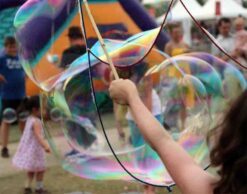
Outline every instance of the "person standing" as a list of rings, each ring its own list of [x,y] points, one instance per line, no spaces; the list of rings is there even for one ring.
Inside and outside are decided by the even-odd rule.
[[[27,101],[26,106],[31,115],[27,119],[22,137],[18,146],[17,151],[13,158],[13,165],[18,168],[26,171],[27,175],[27,179],[26,184],[24,190],[24,194],[31,194],[32,192],[31,186],[34,177],[36,177],[36,185],[35,194],[48,194],[49,192],[44,189],[43,182],[46,167],[45,162],[45,152],[50,154],[50,149],[48,145],[45,141],[43,137],[44,132],[42,126],[40,118],[41,115],[40,110],[40,103],[39,96],[32,96]]]
[[[239,17],[235,19],[234,23],[235,33],[236,31],[235,37],[235,41],[234,50],[232,54],[232,58],[233,57],[243,65],[247,66],[247,32],[245,29],[245,22],[243,17]]]
[[[217,44],[227,53],[231,54],[233,52],[235,43],[234,35],[231,34],[231,20],[228,18],[221,18],[218,23],[218,26],[219,34],[216,39]],[[214,45],[212,45],[212,54],[221,59],[225,61],[229,61],[229,57],[227,56],[220,50]]]
[[[17,52],[17,45],[16,41],[14,37],[9,36],[5,38],[4,45],[4,54],[0,58],[0,82],[2,85],[2,113],[8,108],[14,109],[17,113],[18,108],[21,104],[26,95],[25,92],[25,74],[20,62]],[[9,157],[9,152],[7,146],[8,145],[9,127],[10,124],[3,120],[1,124],[1,128],[2,146],[1,155],[4,159]],[[19,120],[19,127],[22,133],[24,126],[24,121]]]
[[[86,53],[86,48],[84,44],[83,37],[80,27],[76,26],[73,26],[69,28],[68,35],[70,46],[70,47],[63,51],[62,57],[60,65],[61,68],[65,68],[71,64],[74,60]]]
[[[166,53],[170,56],[174,56],[179,55],[184,53],[189,52],[189,48],[188,44],[187,44],[183,41],[183,37],[181,25],[178,23],[170,25],[170,28],[169,33],[170,31],[170,36],[171,40],[166,44],[165,49],[165,53]]]

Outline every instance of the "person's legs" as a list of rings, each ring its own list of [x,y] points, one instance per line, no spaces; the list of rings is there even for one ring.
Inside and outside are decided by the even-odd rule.
[[[25,101],[26,100],[21,99],[20,100],[16,100],[15,103],[14,107],[17,113],[18,121],[18,125],[21,133],[23,133],[25,125],[26,122],[25,122],[29,114],[26,108]]]
[[[9,135],[9,131],[10,123],[9,123],[3,119],[2,118],[1,129],[2,147],[2,157],[6,157],[5,158],[9,157],[9,154],[7,146],[8,146]],[[23,100],[15,100],[3,99],[2,102],[2,114],[3,116],[3,112],[7,109],[10,108],[16,111],[20,105],[22,101]],[[24,125],[23,123],[21,127],[20,125],[20,129],[22,126],[22,130],[20,131],[23,131]]]
[[[36,190],[43,188],[43,184],[44,172],[46,171],[40,171],[42,172],[37,172],[36,175]]]
[[[144,139],[140,132],[140,131],[136,125],[134,121],[130,120],[128,120],[128,125],[130,129],[130,135],[131,143],[133,146],[134,147],[138,147],[144,145],[145,143]]]
[[[187,111],[185,106],[184,105],[181,107],[180,114],[180,119],[181,123],[180,128],[181,131],[185,129],[185,124],[187,115]]]
[[[31,190],[32,184],[32,183],[34,176],[34,172],[27,172],[27,179],[25,184],[24,193],[25,194],[31,194],[32,192],[32,188]]]
[[[2,121],[1,125],[1,129],[2,145],[2,151],[1,153],[2,157],[7,158],[9,157],[9,154],[7,146],[8,145],[9,131],[9,124],[3,121]]]
[[[44,189],[43,183],[44,175],[45,171],[39,171],[41,172],[37,172],[36,175],[36,187],[35,192],[38,194],[46,194],[49,193],[45,190]]]
[[[23,133],[25,125],[25,122],[24,121],[20,121],[18,122],[19,128],[21,133]]]
[[[148,185],[144,185],[144,194],[155,194],[155,187]]]
[[[31,190],[32,184],[32,183],[34,176],[35,173],[33,172],[27,172],[27,180],[25,184],[25,190]]]

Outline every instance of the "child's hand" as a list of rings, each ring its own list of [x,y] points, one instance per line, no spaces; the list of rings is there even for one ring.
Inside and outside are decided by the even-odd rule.
[[[133,99],[135,99],[132,97],[138,96],[138,92],[136,87],[134,83],[132,81],[128,80],[119,79],[114,81],[113,81],[110,86],[109,90],[111,98],[117,103],[120,104],[129,104],[129,102]]]
[[[49,147],[50,146],[45,146],[44,150],[45,150],[46,153],[50,153],[51,151]]]
[[[0,74],[0,82],[2,82],[6,83],[7,82],[4,76]]]
[[[122,130],[120,133],[119,131],[119,136],[121,140],[125,140],[125,134]]]

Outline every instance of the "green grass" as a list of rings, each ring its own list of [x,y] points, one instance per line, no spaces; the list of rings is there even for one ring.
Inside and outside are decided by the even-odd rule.
[[[56,166],[54,167],[50,167],[47,171],[45,178],[45,185],[48,190],[53,194],[62,194],[69,193],[77,191],[85,191],[90,192],[93,194],[118,194],[122,193],[126,191],[142,191],[142,185],[138,183],[133,183],[122,181],[100,181],[86,180],[75,176],[63,170],[61,167]],[[0,194],[23,194],[23,186],[26,179],[24,171],[23,173],[18,173],[14,175],[10,175],[2,178],[0,178]],[[11,125],[10,129],[10,133],[9,140],[11,143],[18,142],[20,138],[21,134],[18,125]],[[104,124],[106,129],[111,128],[115,126],[114,119],[113,115],[109,114],[104,114],[103,117]],[[166,189],[162,188],[163,189],[157,188],[157,194],[164,194],[168,193]],[[60,129],[56,127],[56,123],[52,123],[53,129],[53,135],[55,135]],[[176,188],[173,193],[177,194],[179,193]]]
[[[74,176],[68,173],[59,167],[53,167],[48,169],[45,175],[45,179],[44,183],[46,188],[53,194],[62,194],[69,193],[77,191],[85,191],[90,192],[93,194],[118,194],[122,193],[126,191],[142,191],[142,185],[138,183],[133,183],[121,181],[95,181],[82,179]],[[0,194],[23,194],[23,186],[26,178],[24,173],[18,173],[18,174],[5,177],[0,179]],[[162,188],[157,188],[157,194],[164,194],[168,193],[166,189]],[[175,186],[173,194],[178,194],[180,193]]]
[[[11,125],[9,129],[9,142],[12,143],[18,142],[21,136],[20,130],[17,124],[13,125]]]
[[[93,194],[118,194],[122,193],[126,191],[142,191],[142,185],[138,183],[133,183],[121,181],[100,181],[86,180],[75,176],[63,170],[61,167],[56,166],[48,168],[45,178],[45,185],[48,190],[53,194],[65,194],[74,192],[79,191],[85,191],[90,192]],[[26,178],[24,172],[22,173],[18,173],[14,175],[10,175],[2,178],[0,178],[0,194],[23,194],[23,186]],[[115,124],[114,118],[112,114],[108,113],[102,115],[105,129],[114,128]],[[18,142],[21,135],[17,125],[12,125],[10,128],[10,142]],[[56,136],[56,134],[61,133],[61,129],[57,126],[59,124],[52,122],[50,131],[52,134],[52,136]],[[165,194],[169,192],[165,189],[161,188],[157,188],[156,193],[159,194]],[[178,194],[180,193],[176,187],[174,187],[172,194]],[[214,173],[214,170],[208,170],[212,173]],[[97,121],[97,127],[99,124]]]

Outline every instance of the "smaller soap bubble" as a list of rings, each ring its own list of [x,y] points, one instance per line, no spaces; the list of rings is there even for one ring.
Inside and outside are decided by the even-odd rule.
[[[22,122],[26,121],[28,116],[29,116],[29,112],[27,111],[23,111],[19,113],[18,116],[19,121],[24,121]]]
[[[50,117],[52,121],[56,122],[61,121],[62,117],[63,117],[62,112],[60,109],[55,107],[56,108],[51,109],[50,112]]]
[[[3,112],[3,121],[10,124],[16,121],[17,119],[17,115],[15,110],[11,108],[6,108]]]

